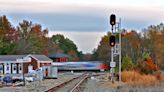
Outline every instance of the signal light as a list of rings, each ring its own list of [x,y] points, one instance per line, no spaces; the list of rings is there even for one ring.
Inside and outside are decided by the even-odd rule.
[[[112,26],[116,24],[116,17],[113,13],[110,17],[110,23]]]
[[[112,35],[112,37],[111,35],[109,41],[110,39],[110,43],[109,43],[111,47],[114,47],[115,45],[115,36]]]

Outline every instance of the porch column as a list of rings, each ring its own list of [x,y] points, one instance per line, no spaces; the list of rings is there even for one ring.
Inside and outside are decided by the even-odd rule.
[[[37,67],[40,68],[40,63],[42,62],[36,61],[37,63]]]

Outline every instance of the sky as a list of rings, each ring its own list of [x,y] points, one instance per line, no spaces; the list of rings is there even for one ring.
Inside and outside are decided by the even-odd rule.
[[[7,15],[8,18],[11,22],[13,26],[17,26],[23,19],[27,20],[40,24],[45,28],[49,28],[49,36],[52,36],[54,34],[64,34],[64,36],[72,40],[77,46],[79,51],[83,51],[85,53],[90,53],[94,50],[92,49],[97,48],[97,47],[102,36],[106,34],[111,28],[109,24],[109,18],[110,14],[116,14],[117,21],[121,18],[122,23],[122,28],[128,29],[129,30],[134,29],[140,32],[142,29],[146,28],[150,25],[155,25],[159,24],[164,21],[164,0],[0,0],[0,15]]]

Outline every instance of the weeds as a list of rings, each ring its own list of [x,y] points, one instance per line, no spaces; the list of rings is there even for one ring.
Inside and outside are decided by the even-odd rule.
[[[128,84],[128,85],[137,86],[151,86],[155,85],[159,83],[159,81],[156,77],[152,75],[140,74],[139,72],[135,71],[123,71],[122,74],[122,81]]]

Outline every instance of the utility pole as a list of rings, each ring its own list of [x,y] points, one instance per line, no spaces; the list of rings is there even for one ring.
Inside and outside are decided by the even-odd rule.
[[[121,18],[119,21],[118,31],[119,29],[119,80],[121,83]]]
[[[22,70],[23,82],[23,86],[27,85],[26,84],[25,82],[24,69],[24,63],[22,61]],[[22,58],[22,60],[23,60],[23,59]]]

